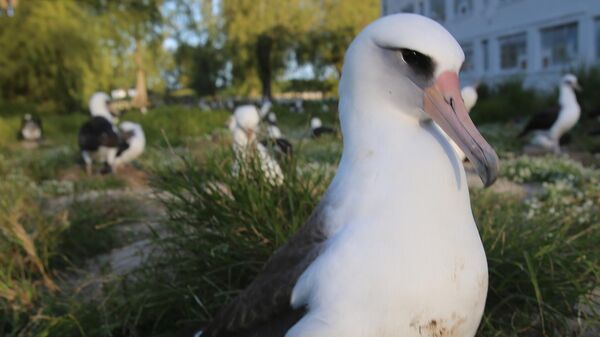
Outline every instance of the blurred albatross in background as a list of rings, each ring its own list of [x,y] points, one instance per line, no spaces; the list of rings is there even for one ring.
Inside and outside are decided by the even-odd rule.
[[[458,73],[465,57],[458,43],[440,24],[414,13],[385,16],[371,24],[356,38],[347,51],[340,84],[340,119],[344,140],[343,155],[336,175],[324,197],[304,226],[282,247],[277,250],[254,281],[232,302],[221,310],[200,335],[204,337],[232,336],[241,337],[360,337],[400,336],[405,337],[441,336],[451,331],[454,337],[471,337],[475,335],[485,304],[488,274],[485,255],[472,214],[464,169],[449,143],[433,124],[432,119],[457,143],[473,163],[486,187],[494,182],[497,172],[497,156],[472,123],[460,96]]]
[[[519,136],[522,137],[533,131],[534,134],[529,145],[547,151],[551,151],[556,153],[560,153],[560,140],[562,136],[575,126],[579,119],[581,111],[574,90],[581,90],[576,76],[572,74],[567,74],[562,79],[560,85],[559,102],[559,106],[536,113],[527,124]]]
[[[236,155],[236,161],[233,168],[233,174],[238,175],[245,166],[251,164],[253,159],[259,160],[258,161],[267,181],[275,185],[281,185],[283,182],[283,173],[279,165],[269,153],[266,147],[257,141],[256,134],[259,126],[260,120],[259,110],[253,105],[243,105],[236,108],[233,116],[228,125],[233,137],[233,148]]]

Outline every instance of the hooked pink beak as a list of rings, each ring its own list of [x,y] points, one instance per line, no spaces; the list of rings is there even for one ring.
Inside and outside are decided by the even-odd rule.
[[[425,89],[424,102],[424,109],[429,115],[449,136],[462,150],[474,165],[481,179],[486,187],[490,186],[496,180],[498,172],[498,158],[496,153],[479,132],[471,120],[461,97],[459,80],[457,74],[453,72],[447,71],[437,77],[435,83],[431,86]]]

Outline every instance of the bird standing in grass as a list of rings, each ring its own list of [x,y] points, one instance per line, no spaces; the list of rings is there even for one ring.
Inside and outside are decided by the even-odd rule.
[[[460,96],[458,73],[464,60],[464,54],[456,40],[437,22],[412,13],[382,17],[363,30],[347,50],[339,88],[340,96],[339,110],[344,143],[342,158],[335,177],[324,197],[301,229],[274,253],[256,279],[231,302],[221,310],[199,335],[206,337],[429,337],[439,336],[474,337],[480,321],[486,299],[488,275],[485,253],[472,215],[465,172],[450,144],[434,125],[433,120],[459,145],[473,163],[486,186],[493,183],[497,174],[497,156],[472,123]]]
[[[556,153],[560,153],[560,141],[562,136],[576,125],[580,116],[581,110],[575,94],[575,90],[581,90],[576,76],[572,74],[566,74],[561,81],[559,91],[559,106],[536,113],[529,121],[518,137],[523,137],[533,132],[534,134],[530,142],[530,149],[535,148]]]
[[[321,136],[328,135],[336,135],[336,131],[333,127],[323,126],[321,119],[317,117],[313,117],[310,122],[311,132],[311,136],[314,138],[320,138]]]
[[[28,142],[36,143],[41,141],[43,137],[43,129],[41,120],[39,117],[29,114],[25,114],[22,119],[21,126],[18,136],[18,139]]]
[[[259,127],[260,119],[258,109],[253,105],[244,105],[236,108],[233,117],[228,126],[232,134],[233,142],[233,148],[236,155],[236,160],[234,164],[233,172],[236,176],[254,159],[258,160],[262,171],[269,182],[275,185],[282,185],[284,177],[283,173],[279,165],[276,161],[270,154],[267,148],[257,140],[256,134]]]
[[[98,92],[91,97],[89,105],[90,113],[92,117],[81,126],[78,135],[78,143],[87,174],[92,175],[93,161],[104,163],[100,173],[109,173],[113,171],[120,141],[118,131],[114,124],[117,119],[110,104],[110,97],[104,93]]]

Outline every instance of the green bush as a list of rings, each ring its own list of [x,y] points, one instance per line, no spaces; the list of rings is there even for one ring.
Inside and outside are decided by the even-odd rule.
[[[584,68],[577,71],[575,73],[583,90],[577,93],[577,97],[582,109],[582,118],[587,118],[598,117],[600,114],[600,95],[598,95],[596,88],[600,87],[600,67],[593,67],[591,68]]]
[[[535,113],[551,104],[557,105],[557,99],[552,95],[538,92],[533,89],[524,89],[521,79],[513,79],[491,87],[482,84],[478,90],[480,98],[470,114],[475,124],[479,124],[520,120]]]

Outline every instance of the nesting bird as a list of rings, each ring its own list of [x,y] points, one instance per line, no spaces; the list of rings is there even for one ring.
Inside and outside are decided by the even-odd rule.
[[[39,117],[29,114],[25,114],[22,119],[21,123],[21,127],[18,136],[19,139],[28,142],[40,142],[43,137],[43,129],[41,120]]]
[[[254,105],[244,105],[236,108],[233,117],[229,122],[228,126],[232,134],[233,142],[233,148],[236,155],[236,161],[234,165],[234,174],[238,175],[243,168],[255,158],[259,163],[262,171],[269,182],[275,185],[282,185],[284,177],[283,173],[278,163],[271,156],[265,146],[258,142],[256,134],[259,128],[260,118],[258,110]]]
[[[313,117],[310,122],[311,132],[311,136],[314,138],[318,138],[324,135],[334,135],[337,133],[335,129],[331,127],[325,126],[323,126],[321,119],[317,117]]]
[[[576,125],[580,116],[581,110],[575,94],[575,90],[581,90],[576,76],[572,74],[566,74],[561,81],[559,91],[559,106],[539,112],[532,117],[518,137],[522,137],[532,132],[534,133],[530,143],[531,146],[556,153],[560,153],[560,140],[563,135]]]
[[[435,336],[474,337],[483,312],[487,291],[488,273],[485,253],[472,215],[464,168],[444,136],[434,127],[433,120],[459,145],[473,163],[486,186],[492,184],[497,174],[497,156],[474,126],[461,99],[458,73],[464,60],[464,54],[458,43],[441,25],[430,19],[414,14],[398,14],[383,17],[366,27],[352,43],[346,53],[339,89],[341,126],[344,142],[342,158],[334,179],[320,203],[301,229],[273,254],[262,271],[251,284],[217,314],[201,333],[201,337],[328,337]]]

